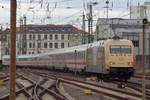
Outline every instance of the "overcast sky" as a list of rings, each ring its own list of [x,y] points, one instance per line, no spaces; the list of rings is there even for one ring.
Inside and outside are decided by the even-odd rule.
[[[97,2],[97,5],[94,5],[93,8],[93,12],[94,20],[96,20],[98,18],[106,18],[106,0],[17,0],[17,25],[19,25],[19,19],[24,16],[28,17],[27,18],[27,24],[70,24],[74,25],[78,27],[81,27],[82,23],[82,16],[83,12],[86,14],[88,10],[87,11],[87,7],[88,3],[93,2]],[[141,6],[142,5],[144,1],[150,1],[150,0],[109,0],[109,11],[108,13],[109,17],[114,17],[129,18],[129,6],[132,5],[138,5],[139,2]],[[6,26],[9,27],[10,20],[10,0],[0,0],[0,25]]]

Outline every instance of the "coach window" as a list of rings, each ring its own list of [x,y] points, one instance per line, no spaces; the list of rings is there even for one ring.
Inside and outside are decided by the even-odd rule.
[[[58,48],[58,43],[55,43],[55,48]]]
[[[49,43],[49,48],[53,48],[53,44],[51,43]]]
[[[80,51],[79,53],[78,51],[77,56],[80,60],[81,59],[81,55],[82,56]]]
[[[83,53],[81,51],[80,56],[81,59],[83,57]]]
[[[44,48],[47,48],[47,42],[44,43]]]
[[[55,35],[55,40],[58,40],[58,35]]]
[[[84,60],[85,56],[85,55],[83,51],[83,55],[82,56]]]
[[[66,55],[67,59],[71,59],[71,54],[67,53],[67,57]]]

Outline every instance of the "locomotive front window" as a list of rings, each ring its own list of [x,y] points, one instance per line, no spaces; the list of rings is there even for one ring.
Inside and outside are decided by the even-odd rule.
[[[126,54],[131,53],[131,47],[129,46],[123,46],[117,45],[114,45],[110,46],[110,53],[114,54],[119,53],[121,53]]]
[[[121,53],[131,53],[131,47],[129,46],[121,46]]]
[[[110,49],[110,53],[120,53],[120,46],[111,46]]]

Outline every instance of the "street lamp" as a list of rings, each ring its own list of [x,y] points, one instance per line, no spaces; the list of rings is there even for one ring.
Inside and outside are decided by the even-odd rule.
[[[145,96],[146,98],[145,93],[145,30],[147,23],[148,25],[148,21],[145,17],[143,20],[143,26],[142,24],[143,30],[143,48],[142,57],[142,61],[143,69],[142,67],[143,72],[142,83],[142,90],[143,98],[142,96],[143,100],[145,100]]]
[[[108,11],[109,5],[108,7],[109,1],[107,0],[106,3],[107,7],[106,5],[107,11],[107,20],[108,18]]]

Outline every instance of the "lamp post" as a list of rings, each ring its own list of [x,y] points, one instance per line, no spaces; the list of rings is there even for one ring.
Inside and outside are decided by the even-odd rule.
[[[106,3],[107,7],[106,5],[107,11],[107,20],[108,18],[108,10],[109,6],[107,5],[109,5],[109,1],[107,0]]]
[[[142,69],[143,73],[142,71],[143,74],[142,79],[142,99],[145,100],[146,95],[145,94],[145,30],[147,23],[148,25],[148,21],[145,17],[143,20],[143,26],[142,24],[143,30],[143,46],[142,59],[142,65],[143,65]]]

